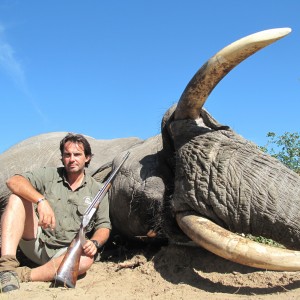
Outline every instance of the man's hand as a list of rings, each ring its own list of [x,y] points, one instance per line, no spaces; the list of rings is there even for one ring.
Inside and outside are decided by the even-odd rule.
[[[97,248],[94,243],[90,240],[86,240],[86,242],[83,247],[84,252],[86,256],[92,257],[96,254],[98,249]]]
[[[54,229],[56,224],[54,223],[56,222],[54,213],[50,205],[46,199],[38,204],[37,208],[39,216],[39,226],[40,226],[44,229],[45,229],[49,228],[53,230]]]
[[[11,191],[13,193],[33,203],[36,203],[36,199],[40,199],[44,196],[36,190],[32,185],[29,180],[21,175],[15,175],[10,178],[6,181],[7,186]],[[39,216],[39,225],[44,229],[48,228],[55,229],[55,218],[54,213],[48,201],[44,200],[37,204],[37,208]]]
[[[93,241],[93,240],[97,242],[100,245],[104,245],[108,239],[110,234],[110,229],[106,228],[100,228],[96,230],[91,238],[91,240],[86,240],[85,244],[83,246],[83,250],[85,254],[86,255],[92,257],[96,254],[98,250],[96,246]]]

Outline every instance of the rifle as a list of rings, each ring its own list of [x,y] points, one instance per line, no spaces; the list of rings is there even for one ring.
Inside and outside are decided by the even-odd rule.
[[[129,155],[129,152],[127,152],[118,167],[111,174],[94,198],[92,202],[86,210],[83,216],[79,231],[74,238],[71,243],[58,269],[52,285],[54,287],[62,287],[75,288],[76,283],[78,275],[80,259],[83,251],[83,246],[86,240],[85,237],[85,230],[95,212],[106,194],[111,187],[111,183],[114,178]]]

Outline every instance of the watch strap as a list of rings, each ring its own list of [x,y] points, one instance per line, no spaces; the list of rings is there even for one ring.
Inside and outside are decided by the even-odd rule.
[[[95,240],[91,240],[91,242],[93,242],[97,249],[100,249],[101,248],[101,244],[97,241]]]

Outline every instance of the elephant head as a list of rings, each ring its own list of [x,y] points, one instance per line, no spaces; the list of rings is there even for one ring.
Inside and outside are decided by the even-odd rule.
[[[240,263],[265,269],[284,270],[300,270],[300,255],[298,251],[275,249],[247,240],[235,233],[250,233],[271,238],[293,249],[299,248],[300,236],[299,197],[300,199],[300,177],[275,159],[259,150],[257,146],[237,134],[227,126],[220,125],[203,107],[210,93],[222,78],[242,61],[257,51],[287,35],[291,29],[284,28],[264,31],[243,38],[221,50],[203,65],[188,84],[177,105],[170,108],[163,117],[161,134],[143,141],[136,139],[122,139],[110,141],[99,141],[91,139],[94,156],[90,167],[94,176],[99,179],[103,178],[108,165],[113,159],[113,165],[118,165],[125,150],[131,153],[122,167],[109,192],[111,220],[115,230],[128,238],[137,238],[146,241],[158,241],[166,239],[175,242],[186,242],[191,241],[227,259]],[[6,178],[16,171],[16,164],[18,172],[33,168],[29,161],[24,162],[24,152],[36,159],[42,157],[36,142],[47,141],[52,145],[43,150],[43,154],[49,153],[44,160],[40,160],[36,165],[58,164],[58,158],[53,159],[61,134],[50,141],[47,135],[35,138],[29,143],[24,142],[2,154],[0,160],[3,170],[2,187]],[[0,192],[0,200],[4,203],[8,193],[3,188]]]
[[[300,220],[299,215],[300,177],[277,160],[263,152],[255,145],[234,132],[227,126],[220,125],[203,107],[208,96],[221,79],[231,70],[242,61],[259,50],[285,36],[291,31],[287,28],[263,31],[243,38],[222,49],[202,66],[186,87],[178,103],[165,114],[162,124],[162,136],[152,138],[132,149],[130,158],[115,183],[111,193],[113,223],[126,235],[154,239],[166,235],[170,240],[182,242],[188,237],[201,246],[227,259],[240,263],[260,268],[278,270],[300,270],[299,255],[298,251],[276,249],[250,241],[235,233],[249,233],[270,238],[293,249],[300,248]]]

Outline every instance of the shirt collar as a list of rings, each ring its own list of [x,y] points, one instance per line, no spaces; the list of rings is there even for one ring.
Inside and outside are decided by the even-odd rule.
[[[62,167],[58,169],[58,171],[60,175],[58,179],[58,183],[59,182],[63,181],[65,184],[69,186],[68,179],[67,181],[67,176],[65,175],[67,175],[64,167]],[[87,183],[87,179],[88,179],[86,175],[86,173],[84,170],[84,177],[82,182],[79,188],[86,185]]]

